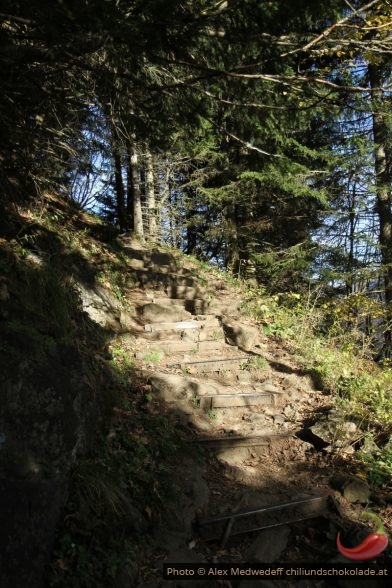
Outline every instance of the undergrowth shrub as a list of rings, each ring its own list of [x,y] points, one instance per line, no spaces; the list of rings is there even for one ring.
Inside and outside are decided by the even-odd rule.
[[[389,366],[381,367],[371,360],[375,334],[371,329],[367,334],[362,327],[370,313],[377,321],[383,319],[383,310],[378,302],[359,295],[354,295],[342,300],[324,301],[321,291],[309,292],[307,296],[294,293],[270,295],[262,288],[246,288],[242,310],[261,323],[264,334],[281,338],[305,369],[314,375],[323,390],[330,394],[333,404],[348,420],[355,420],[365,433],[371,435],[380,444],[380,439],[392,436],[392,370]],[[369,473],[369,481],[374,484],[380,484],[392,478],[392,449],[376,446],[356,454],[357,458],[363,461]]]

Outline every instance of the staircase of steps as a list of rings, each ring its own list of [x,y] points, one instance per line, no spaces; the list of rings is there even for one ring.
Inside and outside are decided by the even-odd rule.
[[[209,446],[214,445],[211,439],[217,439],[217,448],[232,444],[233,448],[259,446],[261,438],[264,446],[268,439],[274,440],[291,434],[278,417],[287,402],[286,394],[280,389],[279,382],[275,384],[268,370],[257,369],[257,361],[264,357],[256,345],[254,335],[255,327],[247,326],[249,337],[243,337],[240,326],[230,318],[230,311],[238,307],[238,302],[229,300],[223,302],[224,306],[219,305],[219,294],[213,299],[204,288],[200,287],[191,270],[179,267],[172,254],[158,251],[151,252],[131,240],[125,239],[123,243],[124,250],[131,258],[132,265],[144,294],[135,305],[143,331],[138,337],[133,353],[141,368],[149,379],[153,393],[160,396],[192,426],[192,439],[201,442],[207,432],[210,439]],[[233,339],[239,342],[240,348],[233,344]],[[265,368],[269,363],[264,359]]]
[[[168,548],[168,561],[194,561],[194,552],[187,548],[191,529],[197,515],[200,538],[206,526],[207,539],[214,536],[223,548],[230,535],[244,532],[231,528],[238,509],[236,492],[242,492],[244,482],[263,490],[254,494],[247,492],[241,496],[247,511],[256,508],[255,513],[266,510],[275,511],[277,507],[265,508],[265,504],[286,502],[292,512],[293,505],[317,501],[316,507],[309,513],[299,512],[291,522],[317,517],[325,510],[325,497],[314,497],[313,489],[298,494],[296,486],[293,492],[278,491],[279,485],[272,483],[270,495],[266,496],[266,480],[273,479],[275,464],[287,464],[305,458],[306,444],[296,437],[299,415],[297,405],[303,401],[302,392],[296,392],[291,382],[287,385],[285,376],[273,368],[276,358],[263,351],[258,328],[249,324],[237,313],[240,303],[222,283],[222,290],[211,296],[202,288],[189,270],[179,269],[170,254],[152,253],[130,245],[127,252],[134,256],[133,267],[141,288],[133,303],[136,307],[138,328],[133,349],[138,368],[146,377],[153,395],[161,398],[172,415],[177,418],[186,442],[192,447],[196,445],[205,453],[208,475],[192,461],[188,471],[182,463],[181,482],[184,491],[179,494],[179,502],[189,499],[185,510],[177,504],[168,508],[169,517],[181,512],[181,522],[168,537],[174,547]],[[222,467],[231,479],[240,483],[231,496],[233,484],[216,479],[215,468]],[[199,520],[198,513],[207,509],[220,515]],[[167,543],[166,525],[161,531],[160,548]],[[259,520],[256,514],[255,527],[264,528],[265,518]],[[183,527],[183,513],[188,513],[185,531]],[[223,519],[230,521],[219,528],[215,526]],[[270,526],[279,527],[274,518]],[[210,458],[213,454],[220,464]]]
[[[291,433],[274,424],[272,416],[284,406],[285,394],[261,373],[251,371],[252,360],[261,356],[259,351],[246,352],[226,343],[223,317],[204,313],[209,307],[209,301],[203,298],[190,299],[184,298],[170,298],[170,288],[165,295],[151,293],[139,305],[138,312],[144,323],[145,332],[139,339],[143,347],[135,351],[135,356],[148,376],[153,393],[159,395],[193,427],[192,442],[200,442],[205,447],[212,448],[227,461],[228,453],[248,458],[254,452],[260,456],[273,443],[278,443],[291,437]],[[262,418],[265,410],[269,411],[272,425],[266,428]]]

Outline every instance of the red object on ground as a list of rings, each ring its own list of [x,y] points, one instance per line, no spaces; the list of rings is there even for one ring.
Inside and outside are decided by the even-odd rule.
[[[378,525],[376,532],[371,534],[358,546],[351,548],[344,547],[341,543],[340,538],[340,531],[337,536],[337,546],[340,553],[347,558],[356,561],[371,559],[379,555],[383,551],[384,551],[388,544],[388,538],[385,532],[380,519],[377,515],[365,511],[363,514],[366,518],[370,518],[376,521]]]

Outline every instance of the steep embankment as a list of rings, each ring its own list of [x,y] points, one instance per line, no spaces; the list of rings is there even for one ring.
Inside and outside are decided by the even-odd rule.
[[[106,426],[116,386],[114,375],[102,360],[102,354],[113,331],[99,324],[82,311],[78,289],[93,290],[96,286],[98,267],[94,265],[92,250],[100,251],[100,224],[54,198],[48,198],[33,210],[18,208],[7,210],[1,221],[0,260],[1,308],[0,407],[1,415],[0,492],[2,505],[0,530],[1,544],[1,586],[39,586],[52,544],[55,529],[68,493],[69,473],[77,458],[85,454],[95,442],[98,429]],[[83,245],[90,250],[90,257]]]
[[[324,562],[336,560],[336,533],[359,520],[364,502],[390,523],[390,504],[355,473],[350,451],[361,434],[357,423],[332,410],[332,398],[293,356],[278,337],[262,334],[269,321],[253,321],[245,312],[245,291],[218,272],[176,252],[142,245],[129,238],[111,239],[101,222],[48,197],[39,211],[14,211],[4,227],[1,245],[1,323],[5,343],[2,350],[1,494],[6,507],[2,512],[2,586],[39,586],[59,515],[68,495],[47,578],[49,587],[84,586],[155,588],[161,584],[161,568],[163,561],[205,562]],[[355,532],[368,530],[358,523]],[[231,520],[240,511],[244,516]]]

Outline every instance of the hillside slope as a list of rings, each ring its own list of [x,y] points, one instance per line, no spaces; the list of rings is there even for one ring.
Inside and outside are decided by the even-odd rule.
[[[150,588],[161,585],[161,566],[164,561],[205,562],[326,562],[336,559],[335,538],[338,530],[350,531],[355,520],[355,535],[369,530],[359,522],[364,502],[390,526],[391,513],[388,495],[373,491],[357,472],[351,449],[362,435],[357,421],[337,412],[328,389],[322,386],[319,373],[304,367],[287,344],[273,333],[271,318],[250,318],[247,289],[219,272],[169,249],[141,245],[129,237],[117,238],[98,220],[50,195],[32,210],[14,209],[3,219],[0,264],[2,352],[1,359],[1,500],[6,506],[1,515],[2,586],[92,586],[136,586]],[[243,516],[237,529],[225,526],[224,514],[272,508],[269,515]],[[246,530],[270,525],[279,525],[254,535]],[[288,504],[282,511],[273,507]]]

